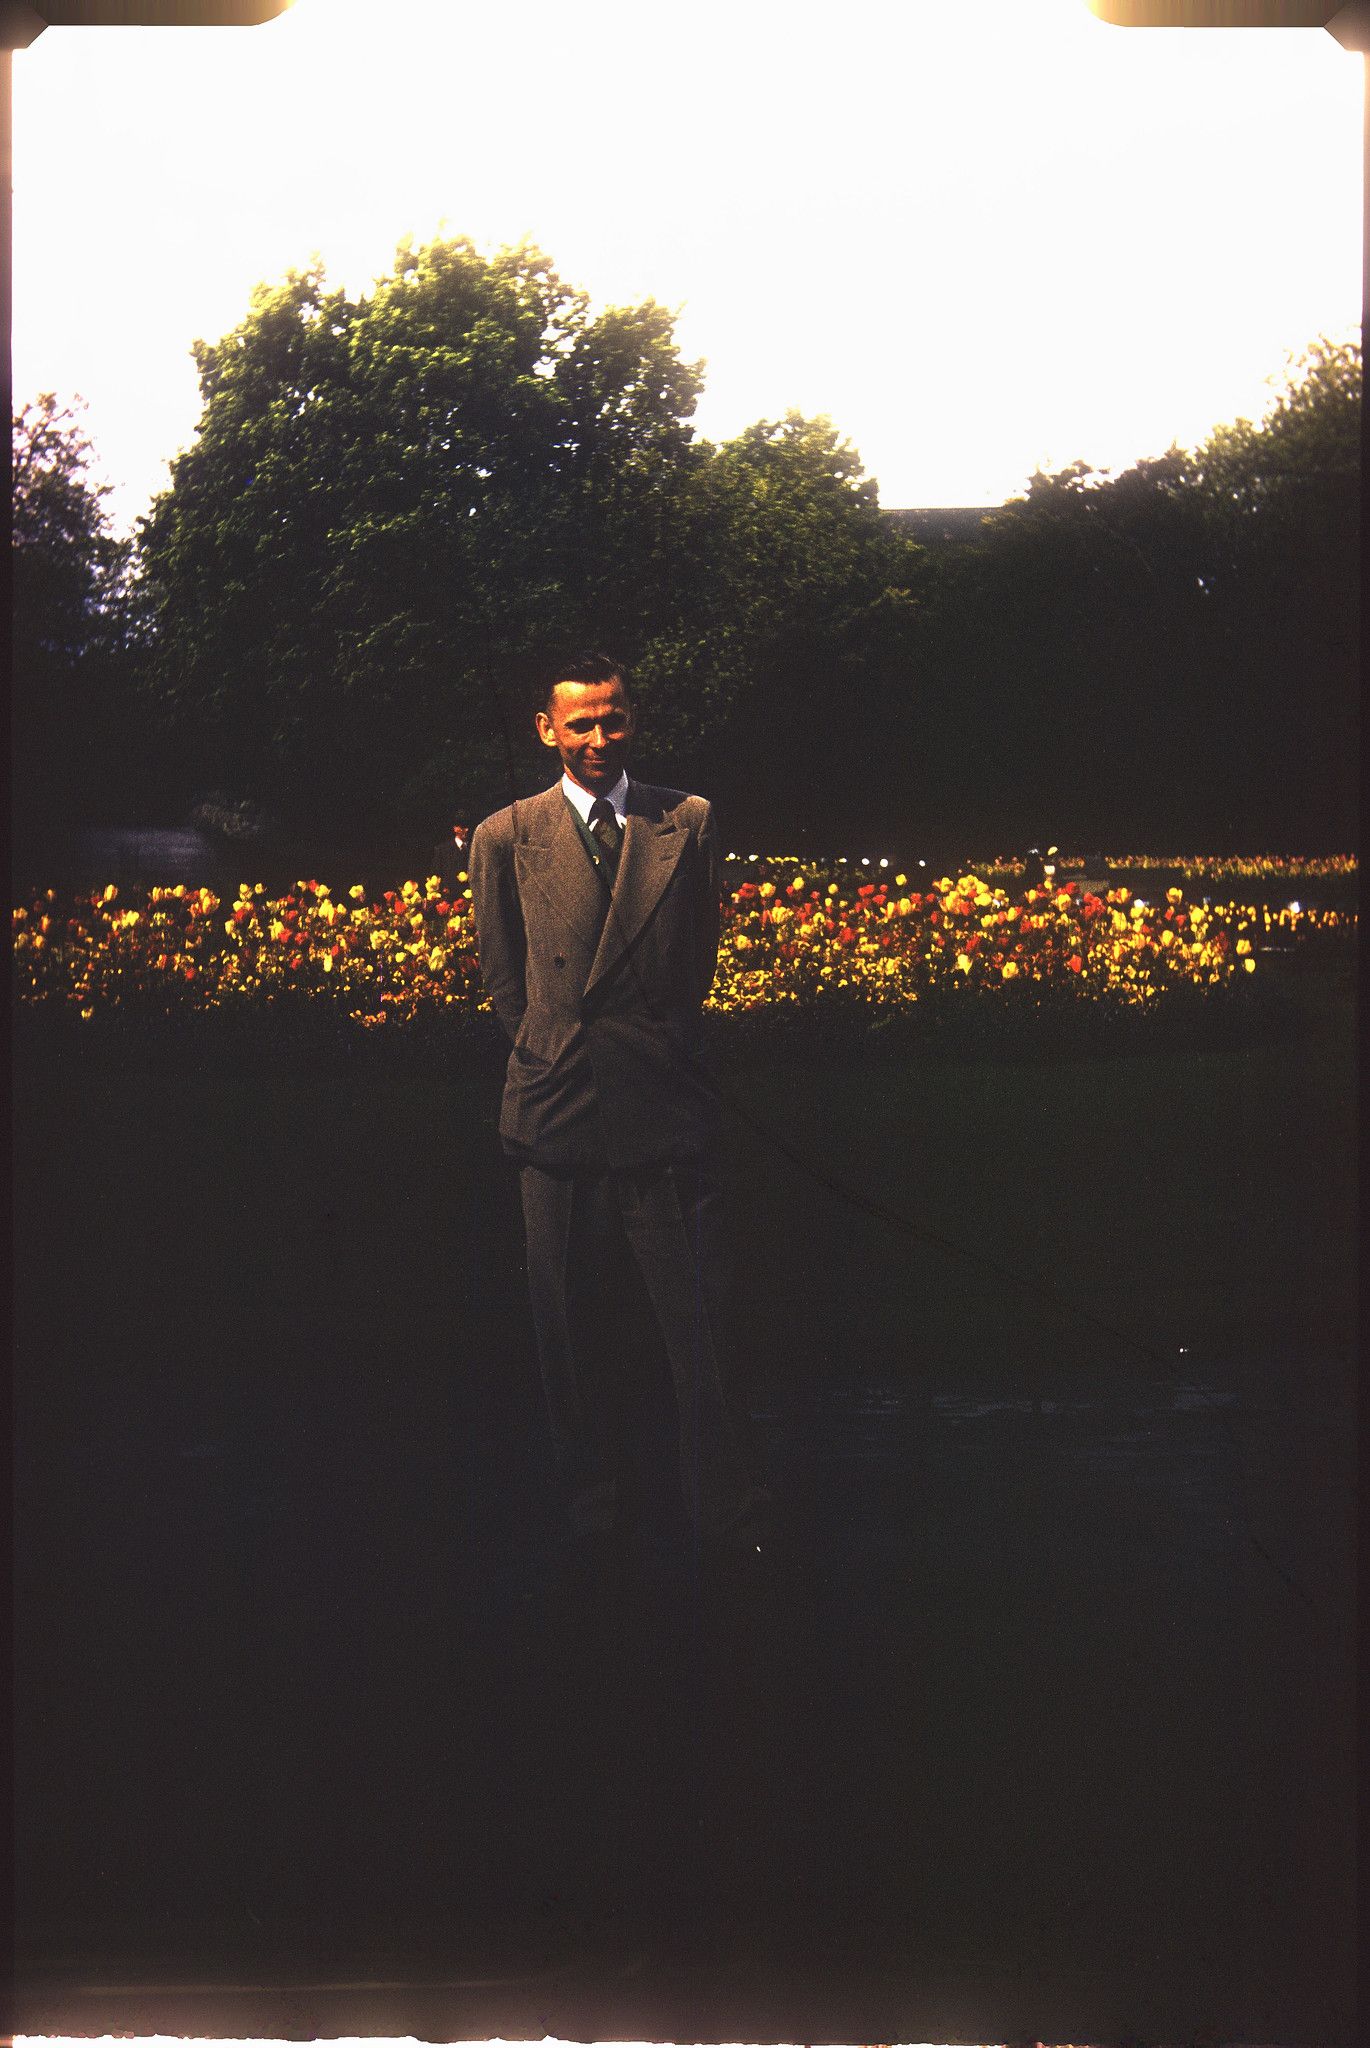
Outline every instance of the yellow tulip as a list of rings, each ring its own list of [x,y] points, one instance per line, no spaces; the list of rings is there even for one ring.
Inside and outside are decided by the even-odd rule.
[[[1004,979],[1016,978],[1020,971],[1017,963],[1011,960],[1003,964],[1001,972]]]
[[[972,965],[971,957],[966,953],[962,952],[957,955],[956,964],[958,970],[967,974],[971,971]]]

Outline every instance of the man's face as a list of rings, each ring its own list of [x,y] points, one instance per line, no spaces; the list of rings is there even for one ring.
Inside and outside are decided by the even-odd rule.
[[[553,688],[550,710],[536,713],[537,730],[542,743],[557,750],[566,771],[580,786],[595,795],[604,795],[614,787],[626,763],[629,742],[634,730],[633,713],[620,679],[603,682],[560,681]]]

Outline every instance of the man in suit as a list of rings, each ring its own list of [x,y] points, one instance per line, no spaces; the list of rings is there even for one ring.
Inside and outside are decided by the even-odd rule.
[[[699,1011],[714,976],[719,941],[720,857],[709,802],[695,795],[628,779],[625,767],[635,716],[622,664],[590,654],[554,667],[536,721],[538,736],[563,764],[559,782],[484,819],[472,836],[468,864],[483,980],[511,1044],[499,1125],[503,1149],[519,1166],[531,1306],[549,1424],[574,1535],[609,1529],[617,1509],[612,1428],[605,1397],[606,1366],[632,1374],[615,1305],[593,1304],[594,1268],[607,1228],[621,1227],[642,1275],[669,1358],[678,1421],[680,1482],[691,1529],[711,1549],[759,1553],[761,1493],[752,1483],[723,1392],[718,1352],[724,1308],[723,1216],[715,1157],[719,1101],[700,1055]]]

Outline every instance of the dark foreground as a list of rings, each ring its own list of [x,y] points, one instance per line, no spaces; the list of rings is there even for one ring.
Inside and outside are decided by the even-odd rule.
[[[779,1503],[781,1557],[756,1587],[699,1582],[672,1522],[665,1382],[626,1272],[632,1515],[615,1560],[599,1575],[560,1565],[546,1540],[515,1189],[494,1140],[494,1074],[199,1072],[28,1056],[17,1081],[17,1605],[19,1844],[17,2031],[826,2040],[1213,2040],[1333,2044],[1351,2041],[1350,1793],[1352,1058],[1344,1009],[1323,1004],[1298,1042],[1186,1056],[861,1068],[834,1061],[734,1076],[762,1130],[731,1128],[738,1311],[736,1388]],[[1013,1289],[1000,1267],[1058,1288],[1071,1308]],[[910,1237],[899,1217],[971,1256]]]

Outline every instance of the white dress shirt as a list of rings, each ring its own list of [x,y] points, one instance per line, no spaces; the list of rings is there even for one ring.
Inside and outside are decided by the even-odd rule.
[[[562,790],[573,805],[588,828],[591,809],[598,798],[585,789],[564,771],[561,780]],[[613,807],[620,832],[624,830],[628,784],[627,771],[623,771],[613,789],[607,792],[606,799]]]

